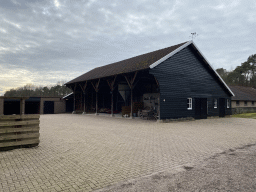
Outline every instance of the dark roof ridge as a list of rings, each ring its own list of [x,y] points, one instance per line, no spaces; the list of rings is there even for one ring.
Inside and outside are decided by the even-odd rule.
[[[131,72],[145,69],[150,68],[150,65],[172,52],[188,42],[187,40],[186,42],[185,42],[168,47],[139,55],[126,59],[112,63],[94,68],[87,72],[68,82],[65,85],[84,81],[89,80],[106,77],[118,74],[127,73]]]
[[[97,67],[93,68],[95,69],[100,68],[106,66],[107,66],[121,62],[132,59],[137,57],[142,56],[149,54],[151,54],[155,52],[171,48],[172,47],[182,45],[188,42],[187,40],[186,42],[185,42],[175,45],[168,47],[167,47],[153,51],[145,53],[135,56],[125,59],[112,63],[111,63]]]

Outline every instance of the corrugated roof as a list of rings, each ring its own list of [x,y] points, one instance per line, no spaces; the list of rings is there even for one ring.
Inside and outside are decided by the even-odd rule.
[[[66,85],[78,82],[106,77],[115,75],[119,74],[132,72],[140,70],[147,69],[154,63],[168,54],[179,48],[179,47],[183,45],[188,42],[185,42],[180,44],[169,47],[155,51],[141,55],[124,60],[117,62],[93,69],[90,71],[66,83]]]
[[[232,92],[236,95],[232,97],[232,100],[237,100],[252,101],[256,101],[256,89],[252,88],[252,87],[236,86],[229,86],[232,91]]]

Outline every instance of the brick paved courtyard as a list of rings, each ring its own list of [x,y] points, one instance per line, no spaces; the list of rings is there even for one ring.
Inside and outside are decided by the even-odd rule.
[[[171,169],[177,166],[201,160],[221,151],[242,146],[248,144],[256,143],[256,120],[250,119],[238,119],[232,118],[212,119],[173,123],[156,123],[152,121],[124,119],[90,115],[81,115],[60,114],[56,115],[42,115],[40,119],[40,139],[41,141],[39,147],[27,149],[20,149],[4,152],[0,152],[0,191],[90,191],[104,187],[121,181]]]

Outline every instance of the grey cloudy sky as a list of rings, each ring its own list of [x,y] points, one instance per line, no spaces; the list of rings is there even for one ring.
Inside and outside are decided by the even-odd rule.
[[[68,81],[96,67],[129,58],[138,55],[184,42],[190,40],[191,32],[195,32],[199,34],[194,41],[205,56],[215,69],[223,67],[229,70],[241,64],[251,55],[256,53],[256,38],[255,34],[256,28],[255,20],[256,16],[256,0],[250,0],[175,0],[83,0],[1,0],[0,9],[0,95],[9,89],[22,86],[31,83],[44,86],[54,84],[58,81]]]

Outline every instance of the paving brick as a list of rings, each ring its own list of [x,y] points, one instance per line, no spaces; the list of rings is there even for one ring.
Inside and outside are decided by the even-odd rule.
[[[200,120],[196,121],[160,124],[153,121],[124,119],[90,115],[81,115],[60,114],[56,115],[41,115],[40,120],[40,147],[16,149],[11,151],[0,152],[0,191],[90,191],[110,185],[121,181],[151,174],[157,172],[175,168],[175,167],[207,158],[215,153],[249,144],[255,143],[256,139],[256,131],[255,120],[251,119],[243,119],[227,118]]]

